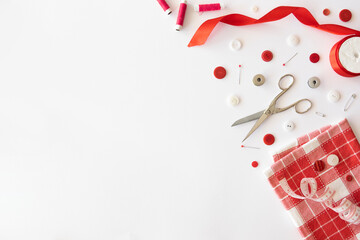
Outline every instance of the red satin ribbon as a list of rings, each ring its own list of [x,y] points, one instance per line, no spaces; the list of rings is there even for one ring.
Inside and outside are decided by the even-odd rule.
[[[354,73],[349,71],[344,68],[339,59],[339,50],[342,44],[348,39],[354,37],[354,35],[346,37],[335,44],[332,48],[330,52],[330,61],[331,65],[335,72],[342,76],[347,77],[353,77],[360,76],[360,73]],[[360,36],[356,36],[359,37],[360,37]]]
[[[309,11],[306,8],[300,7],[281,6],[272,10],[259,19],[254,19],[244,15],[240,14],[232,14],[208,20],[203,23],[198,29],[195,33],[188,45],[188,47],[191,47],[204,44],[215,27],[219,22],[235,26],[241,26],[257,24],[261,23],[277,21],[291,14],[293,14],[299,21],[305,25],[313,27],[323,31],[338,35],[348,35],[355,34],[360,35],[360,31],[359,31],[342,26],[333,24],[319,24]]]

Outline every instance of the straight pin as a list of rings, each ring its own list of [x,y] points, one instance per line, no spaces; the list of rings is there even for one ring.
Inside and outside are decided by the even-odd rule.
[[[241,67],[243,66],[239,65],[239,74],[238,83],[240,86],[241,72]]]
[[[241,145],[241,148],[250,148],[255,149],[259,149],[261,148],[250,146]]]
[[[294,58],[298,53],[295,53],[291,58],[284,63],[283,62],[283,66],[284,66]]]

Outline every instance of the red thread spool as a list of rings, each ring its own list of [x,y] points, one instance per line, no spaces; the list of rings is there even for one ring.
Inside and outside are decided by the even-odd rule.
[[[164,11],[167,15],[170,15],[172,12],[169,6],[165,0],[157,0],[160,5]]]
[[[176,23],[176,30],[179,31],[180,31],[180,30],[183,26],[183,24],[185,17],[187,6],[187,0],[183,0],[180,4],[179,10]]]
[[[220,10],[224,8],[224,5],[221,3],[213,3],[211,4],[203,4],[195,5],[194,8],[196,12],[201,12],[216,11]]]
[[[360,35],[353,35],[345,38],[336,43],[332,48],[330,52],[330,57],[329,55],[331,65],[335,72],[342,76],[347,77],[353,77],[360,76]],[[346,52],[350,49],[351,52]],[[356,64],[351,66],[351,63]]]

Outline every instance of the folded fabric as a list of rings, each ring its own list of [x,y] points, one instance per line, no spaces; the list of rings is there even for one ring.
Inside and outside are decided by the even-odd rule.
[[[284,148],[274,153],[273,158],[275,162],[265,173],[273,189],[290,215],[303,238],[307,240],[322,240],[326,239],[337,240],[360,239],[360,210],[358,206],[360,202],[360,146],[346,118],[338,124],[330,125],[301,137]]]

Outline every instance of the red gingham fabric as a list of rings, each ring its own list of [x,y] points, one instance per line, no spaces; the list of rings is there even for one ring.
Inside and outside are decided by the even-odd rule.
[[[279,184],[280,176],[286,179],[288,184],[296,194],[302,195],[300,188],[300,183],[303,178],[314,178],[317,183],[319,192],[327,186],[337,192],[334,196],[335,204],[339,204],[342,199],[346,198],[358,206],[360,202],[360,146],[347,120],[346,119],[335,125],[327,126],[297,139],[297,141],[273,155],[275,162],[268,171],[265,172],[272,187],[278,196],[293,220],[303,239],[310,240],[322,240],[326,239],[335,240],[350,240],[360,239],[360,224],[357,225],[349,223],[341,219],[338,214],[324,204],[310,199],[300,199],[294,198],[288,195]],[[327,157],[334,153],[339,159],[339,163],[333,167],[327,163]],[[325,168],[322,172],[317,172],[314,167],[315,160],[322,160],[325,164]],[[349,174],[353,177],[352,181],[347,181],[346,178]]]

